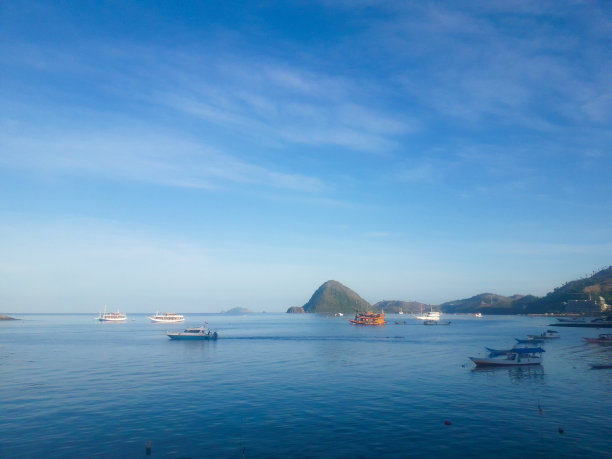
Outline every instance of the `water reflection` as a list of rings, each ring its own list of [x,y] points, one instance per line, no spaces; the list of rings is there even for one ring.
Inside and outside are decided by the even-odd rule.
[[[497,375],[507,372],[509,379],[514,382],[519,382],[525,380],[543,380],[545,374],[543,368],[539,365],[532,366],[502,367],[476,367],[471,370],[474,374],[478,373],[488,375]]]

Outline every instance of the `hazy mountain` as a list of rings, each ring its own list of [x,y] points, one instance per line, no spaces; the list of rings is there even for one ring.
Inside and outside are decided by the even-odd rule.
[[[304,312],[313,313],[334,313],[353,314],[356,310],[363,311],[371,310],[371,305],[351,289],[336,281],[330,280],[321,285],[315,292],[307,303],[303,307]]]
[[[376,303],[372,306],[372,310],[378,312],[383,311],[386,313],[398,313],[402,311],[406,313],[419,313],[423,310],[424,311],[430,311],[430,306],[423,303],[412,301],[387,300],[383,300]]]
[[[512,309],[513,298],[519,298],[522,296],[507,297],[491,293],[482,293],[466,299],[456,300],[444,303],[439,306],[443,313],[472,313],[476,312],[489,313],[494,309],[498,309],[506,311],[506,313]]]

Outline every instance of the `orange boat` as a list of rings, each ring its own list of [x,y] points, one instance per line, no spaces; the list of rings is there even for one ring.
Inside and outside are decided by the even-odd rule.
[[[384,312],[380,313],[369,312],[361,313],[356,312],[354,319],[348,319],[352,324],[363,325],[382,325],[386,324]]]

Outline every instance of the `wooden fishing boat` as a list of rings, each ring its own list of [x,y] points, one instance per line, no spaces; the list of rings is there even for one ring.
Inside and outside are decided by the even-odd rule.
[[[370,312],[366,312],[362,313],[356,312],[354,319],[349,319],[349,322],[356,325],[383,325],[386,323],[385,316],[384,312],[378,313]]]

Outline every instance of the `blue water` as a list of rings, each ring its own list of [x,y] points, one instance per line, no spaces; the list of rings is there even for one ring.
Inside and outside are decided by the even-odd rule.
[[[346,319],[306,315],[268,314],[251,316],[189,315],[185,324],[162,325],[149,323],[144,315],[130,315],[126,323],[112,324],[95,322],[92,315],[17,315],[21,321],[0,322],[0,457],[144,457],[148,441],[152,457],[295,457],[363,458],[380,457],[611,457],[612,370],[591,370],[589,364],[612,364],[612,347],[583,343],[583,336],[595,336],[605,330],[558,328],[562,339],[546,342],[543,366],[477,371],[467,357],[486,353],[484,346],[502,348],[515,344],[513,338],[543,331],[552,318],[448,316],[451,326],[425,326],[404,316],[388,316],[389,324],[383,327],[352,327]],[[206,322],[221,335],[217,342],[170,341],[163,332]],[[395,320],[408,320],[408,325],[396,325]]]

